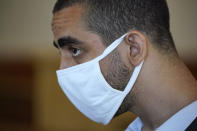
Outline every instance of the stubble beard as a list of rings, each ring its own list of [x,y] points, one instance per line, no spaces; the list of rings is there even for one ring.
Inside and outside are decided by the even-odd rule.
[[[110,54],[109,58],[110,57],[109,67],[107,73],[107,75],[105,77],[106,81],[115,89],[122,91],[124,91],[124,90],[128,83],[130,79],[132,73],[124,63],[121,59],[121,57],[118,51],[116,50],[115,50]],[[119,108],[114,117],[118,116],[126,112],[131,108],[132,104],[131,100],[129,99],[131,98],[128,94],[126,97]]]

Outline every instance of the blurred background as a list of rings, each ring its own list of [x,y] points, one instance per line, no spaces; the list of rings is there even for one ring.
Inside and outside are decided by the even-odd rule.
[[[107,126],[102,126],[91,121],[84,116],[71,104],[58,86],[55,72],[58,68],[59,64],[59,56],[58,51],[52,46],[53,36],[51,30],[50,24],[52,17],[52,9],[56,0],[0,0],[0,131],[93,131],[119,131],[124,130],[135,117],[132,113],[127,113],[115,119]],[[196,39],[197,35],[197,0],[168,0],[171,18],[171,29],[179,54],[195,76],[197,79],[197,44]]]

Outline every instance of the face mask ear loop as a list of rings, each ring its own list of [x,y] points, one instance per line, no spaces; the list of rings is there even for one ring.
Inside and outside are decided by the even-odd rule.
[[[128,83],[124,91],[123,91],[125,94],[126,95],[130,92],[134,85],[137,79],[137,77],[138,77],[141,70],[142,66],[144,62],[144,60],[139,64],[141,65],[136,66],[131,77],[131,78]]]
[[[99,56],[99,60],[103,59],[105,57],[109,54],[114,50],[115,50],[115,47],[116,49],[118,45],[122,42],[124,38],[127,34],[124,34],[124,35],[120,37],[120,38],[116,40],[110,45],[106,48],[102,54],[102,55]]]

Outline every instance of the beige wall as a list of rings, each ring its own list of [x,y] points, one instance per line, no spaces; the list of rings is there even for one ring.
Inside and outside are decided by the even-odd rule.
[[[126,114],[112,121],[110,125],[105,127],[101,125],[96,124],[85,117],[69,102],[60,89],[57,83],[55,71],[58,67],[58,56],[57,51],[53,49],[52,42],[53,38],[52,33],[50,30],[50,21],[52,17],[51,10],[56,0],[0,0],[0,11],[0,58],[5,59],[11,58],[18,59],[32,59],[34,62],[35,71],[34,80],[34,95],[33,99],[34,103],[34,125],[42,129],[43,128],[47,130],[70,130],[68,131],[77,130],[83,131],[92,130],[96,131],[103,130],[110,131],[122,130],[132,121],[134,116],[131,114]],[[168,0],[171,13],[171,28],[179,53],[182,58],[192,61],[197,61],[197,46],[196,42],[197,26],[197,0]]]
[[[176,46],[181,57],[185,59],[187,61],[197,61],[197,43],[196,39],[197,35],[197,0],[167,0],[169,4],[171,19],[171,28],[172,34],[174,38]]]
[[[0,26],[0,46],[1,46],[0,50],[0,54],[6,54],[10,56],[13,54],[16,56],[24,57],[24,54],[32,56],[47,55],[52,55],[55,53],[51,45],[53,39],[53,35],[50,29],[50,21],[52,17],[52,8],[56,0],[0,0],[0,19],[1,17]],[[196,16],[197,8],[197,0],[167,0],[169,4],[171,16],[171,28],[175,41],[177,47],[180,55],[185,59],[197,60],[196,55],[197,57],[197,50],[196,52],[197,46],[196,42],[197,26],[197,14]]]
[[[49,56],[53,55],[54,52],[52,44],[53,36],[51,30],[50,24],[52,16],[52,6],[54,5],[55,1],[56,0],[0,0],[0,35],[0,54],[4,54],[7,56],[11,56],[11,57],[15,56],[18,58],[22,57],[21,58],[33,56],[33,57],[38,56],[44,56],[49,55]]]

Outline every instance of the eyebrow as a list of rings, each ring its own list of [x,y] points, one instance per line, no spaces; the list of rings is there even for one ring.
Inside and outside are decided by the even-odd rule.
[[[84,43],[75,38],[70,36],[65,36],[67,37],[63,37],[59,39],[58,38],[58,42],[57,44],[54,40],[53,45],[57,48],[62,48],[66,46],[73,45],[81,44]]]

